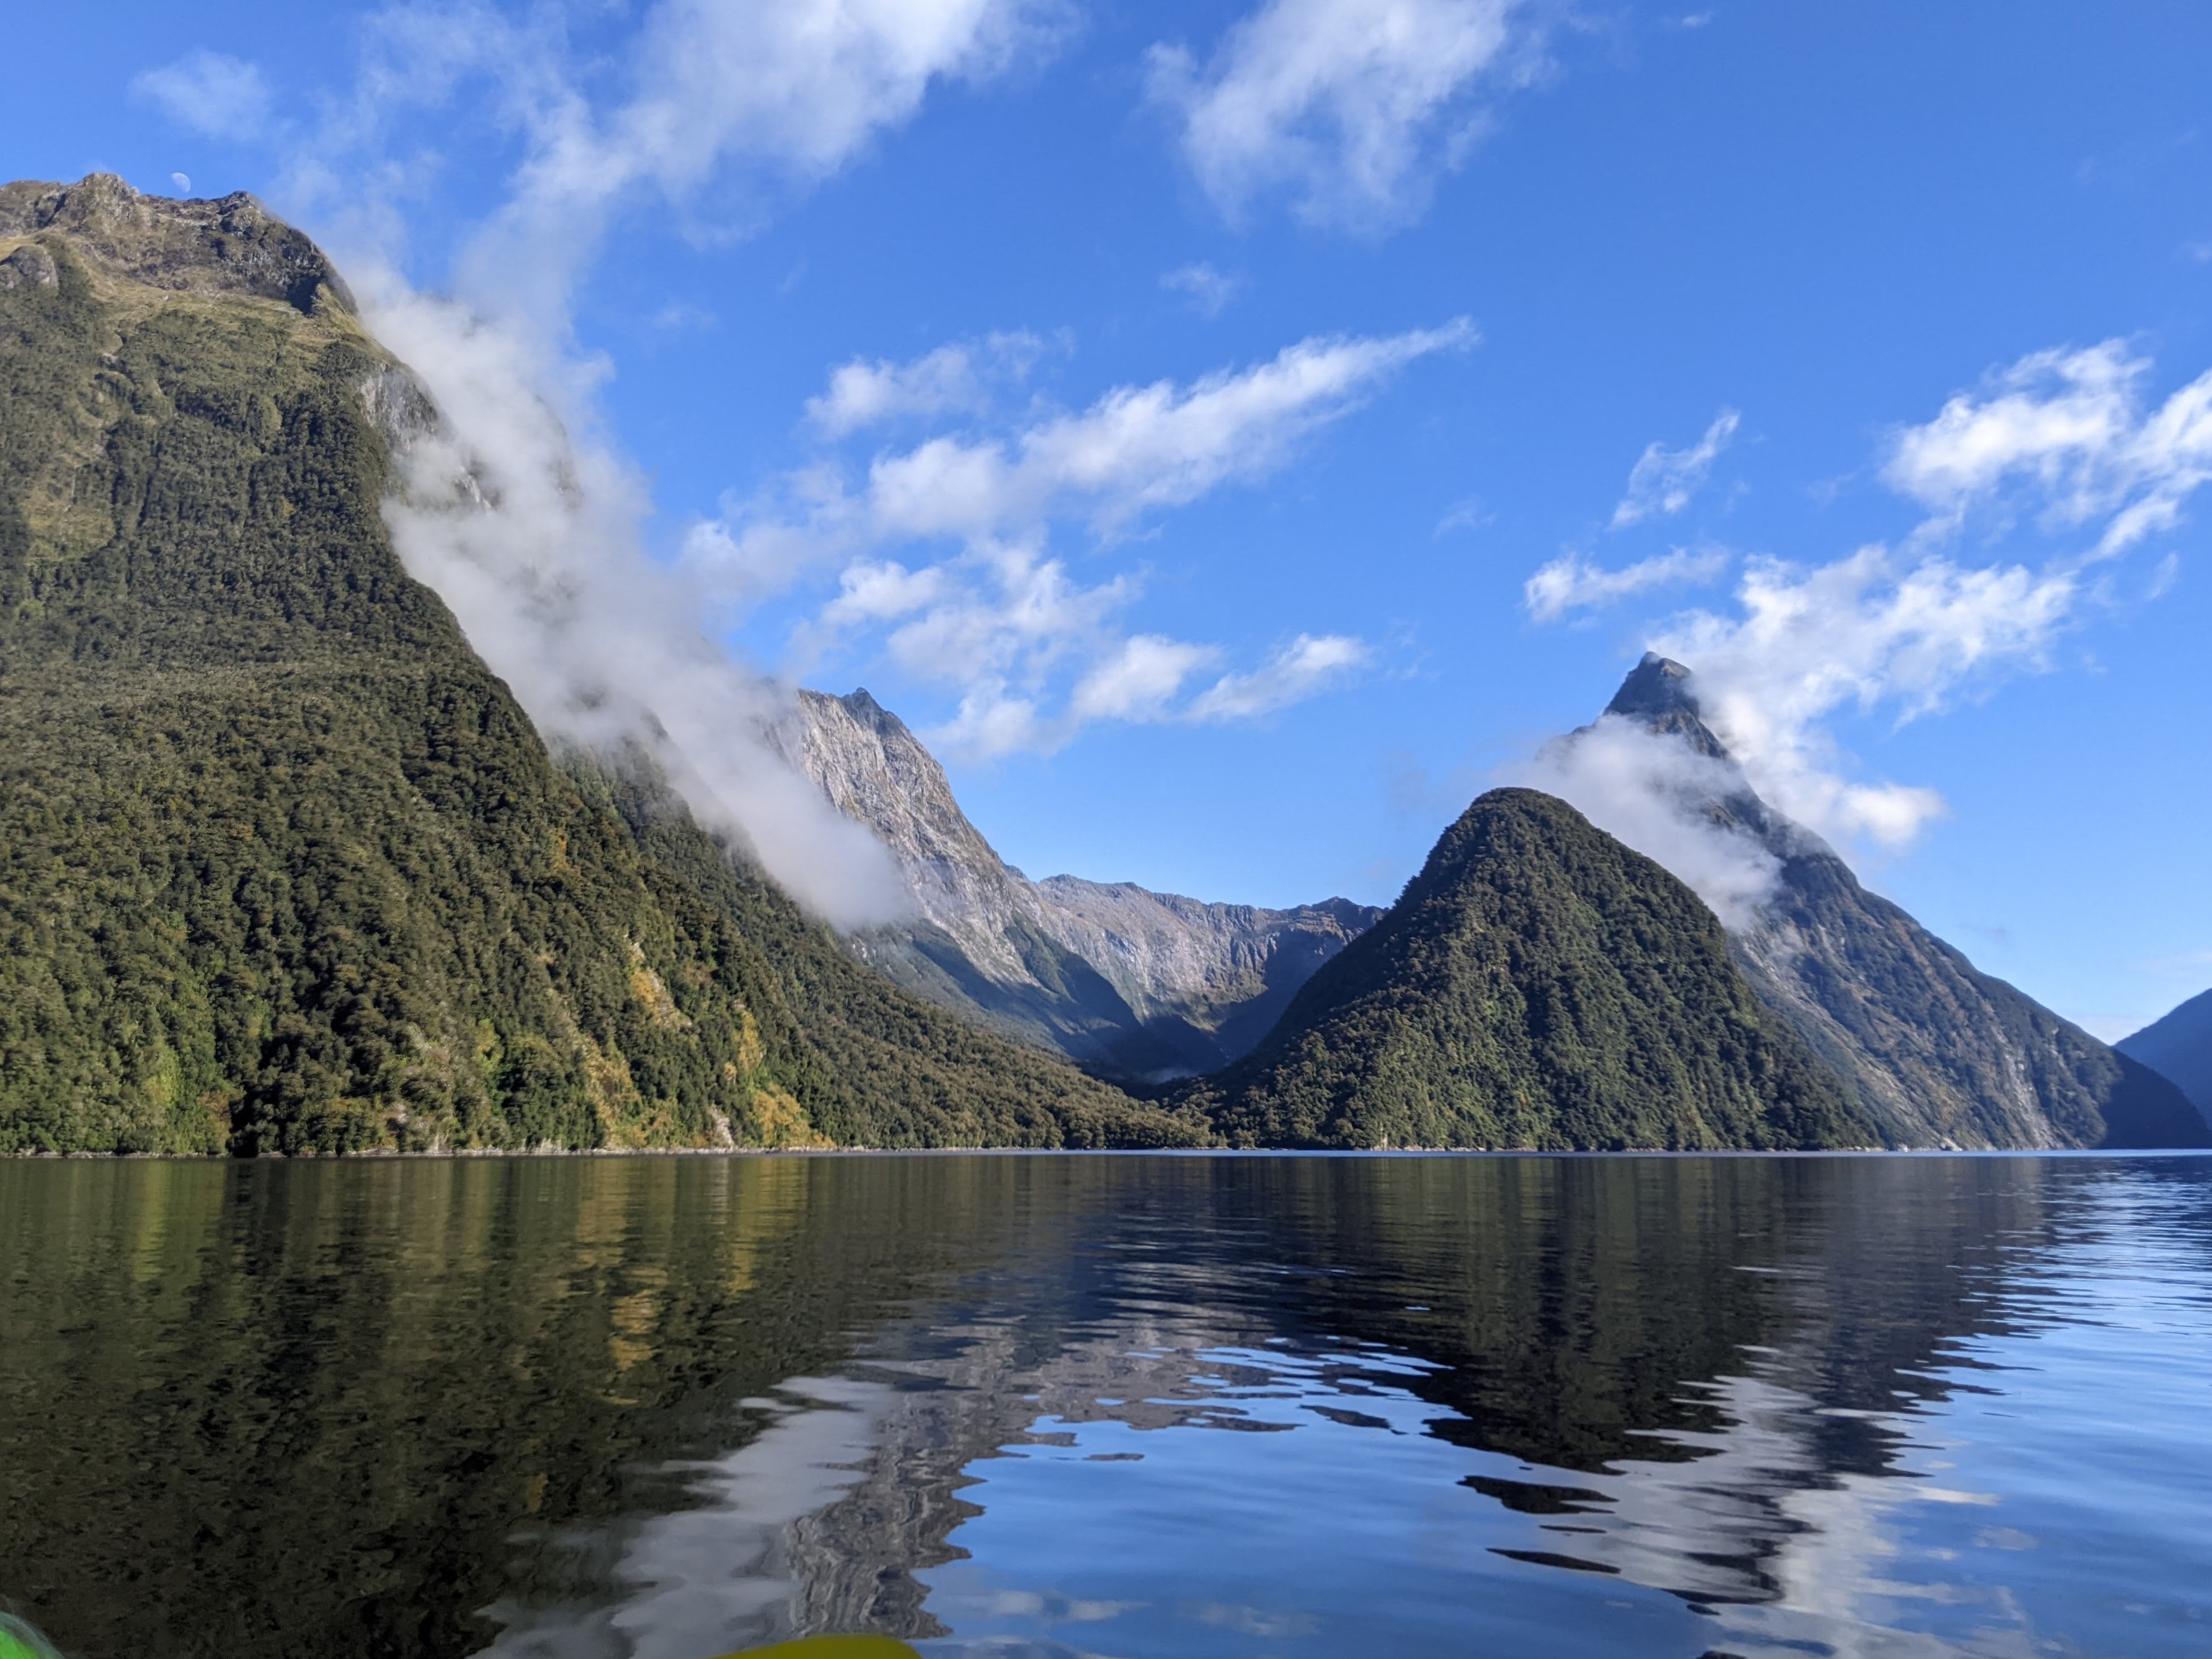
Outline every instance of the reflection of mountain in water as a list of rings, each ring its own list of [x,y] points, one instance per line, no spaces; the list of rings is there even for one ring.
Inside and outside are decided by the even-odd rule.
[[[914,1574],[959,1557],[960,1490],[1003,1453],[1102,1421],[1152,1431],[1291,1426],[1313,1410],[1343,1426],[1390,1432],[1375,1390],[1415,1396],[1426,1431],[1469,1453],[1463,1483],[1527,1519],[1525,1546],[1498,1554],[1626,1579],[1709,1607],[1741,1604],[1723,1619],[1741,1650],[1831,1638],[1851,1621],[1837,1589],[1875,1578],[1880,1516],[1899,1504],[1961,1498],[1937,1484],[1905,1479],[1901,1395],[1934,1405],[1960,1340],[1992,1332],[1991,1241],[2042,1233],[2041,1166],[1927,1164],[1530,1161],[1408,1163],[1389,1170],[1397,1202],[1378,1206],[1359,1165],[1272,1163],[1227,1197],[1255,1221],[1279,1206],[1288,1224],[1244,1237],[1239,1259],[1194,1267],[1162,1250],[1130,1250],[1103,1271],[1111,1328],[1052,1345],[1050,1307],[950,1321],[957,1353],[901,1367],[933,1386],[902,1392],[878,1420],[878,1443],[851,1492],[790,1529],[805,1628],[878,1628],[917,1639],[946,1633],[914,1591]],[[1297,1352],[1246,1347],[1262,1310],[1303,1332]],[[1415,1316],[1398,1298],[1426,1297]]]
[[[1942,1478],[1913,1480],[1912,1412],[1943,1401],[1967,1345],[2005,1334],[2028,1291],[2020,1277],[2113,1166],[2020,1159],[974,1158],[381,1166],[0,1168],[0,1249],[28,1271],[0,1283],[0,1328],[21,1337],[1,1371],[0,1449],[0,1584],[74,1652],[267,1655],[356,1649],[368,1631],[381,1653],[679,1659],[807,1629],[868,1628],[923,1638],[1048,1602],[1056,1583],[969,1594],[1024,1490],[1085,1476],[1090,1456],[1136,1457],[1132,1481],[1166,1480],[1194,1453],[1260,1480],[1326,1455],[1354,1471],[1408,1470],[1449,1523],[1458,1573],[1497,1572],[1500,1601],[1645,1586],[1714,1610],[1730,1653],[1830,1641],[1858,1613],[1819,1595],[1875,1578],[1886,1516],[1945,1492]],[[1054,1616],[1137,1619],[1097,1600]]]

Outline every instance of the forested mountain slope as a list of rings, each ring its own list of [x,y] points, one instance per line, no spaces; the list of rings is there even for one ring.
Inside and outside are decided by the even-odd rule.
[[[99,174],[74,186],[16,184],[0,191],[0,1151],[332,1152],[450,1146],[1179,1143],[1199,1132],[1047,1058],[971,1030],[871,975],[766,882],[731,863],[675,806],[587,762],[564,772],[438,599],[399,565],[380,512],[391,457],[366,399],[395,374],[319,252],[245,197],[173,204]]]
[[[1741,828],[1779,860],[1779,878],[1755,922],[1733,936],[1738,961],[1763,1000],[1787,1018],[1837,1074],[1859,1112],[1895,1144],[1915,1146],[2005,1147],[2191,1146],[2212,1143],[2203,1120],[2167,1081],[1973,964],[1893,902],[1866,890],[1843,859],[1812,832],[1773,809],[1739,778],[1739,787],[1694,805],[1719,828]],[[1650,655],[1629,676],[1605,715],[1638,723],[1733,769],[1727,750],[1702,719],[1690,670]]]
[[[1500,789],[1480,797],[1442,837],[1422,870],[1380,921],[1314,975],[1254,1054],[1179,1095],[1235,1144],[1337,1147],[1790,1148],[1875,1144],[1879,1137],[1849,1110],[1833,1082],[1787,1024],[1762,1006],[1736,969],[1720,924],[1693,892],[1658,865],[1594,828],[1567,804],[1530,790]]]

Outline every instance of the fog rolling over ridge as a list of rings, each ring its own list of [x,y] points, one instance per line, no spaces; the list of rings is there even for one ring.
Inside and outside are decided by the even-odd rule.
[[[1652,653],[1628,677],[1598,721],[1553,744],[1537,762],[1542,785],[1576,802],[1601,826],[1668,864],[1699,890],[1729,924],[1734,955],[1763,1001],[1785,1016],[1841,1079],[1853,1104],[1899,1146],[1965,1147],[2208,1145],[2212,1130],[2167,1080],[1973,965],[1894,903],[1866,890],[1833,848],[1761,799],[1701,714],[1693,672]]]
[[[914,920],[860,931],[849,939],[857,954],[909,989],[1006,1033],[1058,1051],[1099,1074],[1133,1082],[1161,1080],[1210,1070],[1244,1054],[1266,1033],[1301,984],[1382,913],[1339,897],[1287,910],[1212,902],[1062,875],[1035,882],[1004,861],[963,813],[939,762],[901,720],[862,690],[842,697],[803,690],[795,714],[775,732],[776,743],[841,813],[875,832],[896,859],[919,915]]]
[[[645,510],[642,486],[606,447],[577,440],[540,389],[560,378],[518,329],[387,283],[368,308],[368,324],[425,389],[410,398],[398,384],[379,404],[400,487],[383,504],[395,548],[410,570],[451,605],[471,645],[507,682],[544,734],[604,753],[642,750],[709,830],[738,839],[794,899],[838,927],[896,919],[906,908],[897,875],[873,840],[831,811],[757,734],[781,714],[787,694],[705,636],[697,619],[706,608],[679,573],[647,556],[635,528]]]

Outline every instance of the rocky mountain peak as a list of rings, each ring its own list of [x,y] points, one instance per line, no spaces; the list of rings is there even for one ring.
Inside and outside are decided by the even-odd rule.
[[[141,193],[116,174],[95,173],[72,185],[24,180],[0,186],[0,239],[32,239],[51,231],[63,233],[76,250],[126,278],[173,291],[248,295],[283,301],[307,315],[330,305],[349,313],[355,310],[353,297],[327,258],[307,236],[275,216],[252,195],[240,191],[215,199],[181,200]]]
[[[1605,714],[1633,720],[1653,731],[1680,736],[1697,751],[1715,759],[1732,759],[1724,745],[1705,724],[1696,692],[1694,673],[1686,665],[1648,651],[1603,711]]]
[[[1647,650],[1636,668],[1630,672],[1604,712],[1616,714],[1649,716],[1684,710],[1696,715],[1699,709],[1692,686],[1692,672],[1684,665]]]
[[[840,811],[872,829],[897,860],[919,914],[914,923],[878,929],[849,942],[860,956],[912,990],[1110,1076],[1153,1079],[1206,1070],[1249,1048],[1310,975],[1381,913],[1340,898],[1286,909],[1215,902],[1063,875],[1035,882],[1004,861],[960,809],[941,765],[905,724],[862,689],[841,696],[802,689],[791,721],[769,734],[781,752]]]

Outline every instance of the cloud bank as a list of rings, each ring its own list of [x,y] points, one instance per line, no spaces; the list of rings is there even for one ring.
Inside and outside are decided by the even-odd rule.
[[[735,663],[697,629],[702,599],[679,574],[650,559],[635,537],[643,507],[641,483],[605,447],[572,442],[568,428],[538,388],[561,377],[558,365],[520,360],[518,337],[461,307],[398,289],[375,295],[366,313],[379,338],[417,371],[442,416],[439,430],[418,433],[398,449],[404,489],[385,507],[395,547],[411,574],[434,588],[453,609],[472,647],[506,682],[544,735],[617,756],[635,746],[653,756],[702,824],[741,845],[799,903],[839,927],[857,927],[902,915],[908,900],[889,853],[771,752],[758,735],[783,708],[781,690]]]

